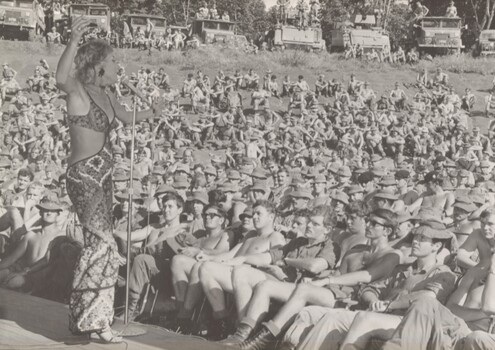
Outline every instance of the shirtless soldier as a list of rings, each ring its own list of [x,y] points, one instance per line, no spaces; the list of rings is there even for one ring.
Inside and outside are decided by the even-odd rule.
[[[22,236],[10,255],[1,260],[0,265],[0,285],[9,286],[9,282],[12,278],[20,273],[27,273],[31,267],[44,257],[48,250],[51,241],[56,237],[64,234],[57,225],[57,220],[63,209],[58,202],[58,198],[54,194],[43,197],[40,203],[37,207],[40,211],[41,219],[41,231],[30,231]]]
[[[211,256],[201,253],[196,256],[197,261],[205,261],[199,270],[199,275],[201,284],[213,311],[213,316],[214,320],[210,326],[208,337],[211,339],[218,340],[226,337],[227,318],[229,314],[225,301],[225,292],[233,293],[233,289],[231,276],[238,257],[266,252],[276,247],[285,245],[285,239],[281,233],[274,231],[275,208],[272,202],[264,200],[256,202],[253,207],[253,222],[255,229],[246,235],[242,242],[226,253],[215,256]]]

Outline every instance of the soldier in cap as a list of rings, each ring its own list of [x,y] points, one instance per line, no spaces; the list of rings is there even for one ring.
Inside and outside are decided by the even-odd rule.
[[[350,287],[350,291],[339,288],[340,285],[355,286],[388,276],[394,271],[394,267],[398,265],[400,258],[399,254],[387,247],[388,236],[392,230],[391,225],[392,213],[378,213],[372,213],[373,224],[368,226],[366,235],[373,241],[370,246],[366,247],[365,251],[373,251],[369,258],[363,259],[359,267],[359,272],[344,273],[339,276],[330,276],[326,278],[315,280],[310,284],[298,284],[291,294],[281,311],[270,321],[264,324],[260,332],[245,343],[250,344],[256,344],[259,349],[268,349],[268,346],[260,346],[261,340],[267,343],[274,340],[280,332],[290,326],[286,333],[284,340],[294,347],[303,346],[304,349],[318,349],[329,348],[328,344],[336,344],[331,340],[327,344],[315,343],[319,340],[311,340],[312,344],[305,344],[307,337],[302,340],[303,329],[311,325],[306,321],[322,319],[317,314],[324,316],[327,312],[332,314],[332,319],[345,322],[337,317],[343,310],[337,308],[336,299],[350,297],[355,299],[355,293]],[[319,334],[314,335],[321,341],[329,336],[322,330],[318,330]],[[324,306],[322,308],[312,308],[302,309],[306,305]],[[291,319],[298,314],[301,310],[305,310],[300,313],[301,319],[297,318],[293,324]],[[338,332],[341,339],[345,336],[344,332]],[[308,320],[303,319],[303,314],[310,316]],[[311,328],[308,335],[312,334]],[[332,334],[338,333],[334,331]]]
[[[426,300],[438,300],[443,303],[454,288],[456,277],[446,265],[438,265],[437,256],[451,236],[449,232],[434,230],[426,226],[415,228],[413,235],[412,255],[418,257],[413,264],[405,265],[400,265],[392,272],[391,277],[385,284],[389,288],[385,294],[382,288],[377,289],[372,285],[363,287],[361,297],[369,301],[369,311],[343,311],[339,309],[327,309],[297,348],[304,349],[318,349],[327,348],[338,342],[345,347],[368,343],[372,335],[380,334],[380,339],[387,341],[398,334],[385,331],[386,330],[400,328],[401,321],[408,310],[409,306],[418,298],[418,305]],[[416,344],[417,333],[406,335],[411,344]],[[430,282],[436,283],[437,287],[433,290],[429,288]],[[327,281],[331,282],[339,277],[330,277]],[[383,312],[386,310],[394,310],[393,314]],[[416,324],[419,333],[421,324]],[[425,293],[430,294],[426,297],[421,298]],[[332,337],[324,336],[332,333]]]
[[[4,257],[0,263],[0,285],[16,289],[20,285],[12,285],[16,276],[22,277],[27,273],[38,263],[44,258],[50,244],[55,238],[64,234],[58,225],[58,219],[63,209],[59,202],[58,197],[55,193],[51,192],[41,198],[40,202],[36,206],[41,217],[41,229],[29,231],[21,237],[19,241],[13,246],[10,254]]]
[[[491,331],[491,325],[490,318],[485,316],[493,311],[495,276],[495,260],[493,252],[493,227],[495,223],[495,214],[492,207],[483,214],[483,228],[470,234],[468,240],[472,238],[472,244],[471,249],[476,246],[484,262],[470,268],[462,277],[460,282],[447,301],[446,306],[442,305],[442,301],[427,297],[421,298],[411,303],[406,316],[397,327],[390,341],[385,344],[383,349],[387,350],[411,348],[417,348],[424,349],[428,347],[438,348],[448,344],[452,348],[477,349],[491,349],[495,344],[495,339]],[[449,333],[442,331],[448,327]]]

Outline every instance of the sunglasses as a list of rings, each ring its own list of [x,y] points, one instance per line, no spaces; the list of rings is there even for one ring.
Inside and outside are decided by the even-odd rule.
[[[217,213],[213,213],[209,212],[211,213],[204,213],[203,216],[204,218],[208,218],[212,219],[216,217],[218,217],[222,216]]]
[[[373,220],[369,220],[369,225],[373,227],[380,226],[384,227],[386,226],[381,223],[377,221]]]

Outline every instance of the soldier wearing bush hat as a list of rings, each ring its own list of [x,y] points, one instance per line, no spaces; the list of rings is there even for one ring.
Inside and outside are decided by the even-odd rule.
[[[48,192],[47,194],[43,196],[39,203],[35,207],[41,211],[54,211],[59,212],[63,211],[63,208],[60,203],[57,194],[53,192]]]
[[[340,202],[344,204],[344,205],[348,205],[349,203],[349,197],[345,192],[341,191],[335,191],[331,196],[332,199],[336,202]]]

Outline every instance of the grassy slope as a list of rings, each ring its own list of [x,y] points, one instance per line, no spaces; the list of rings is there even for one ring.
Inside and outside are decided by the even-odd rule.
[[[438,66],[449,72],[450,80],[458,94],[462,94],[466,87],[471,87],[478,98],[477,109],[482,110],[486,90],[491,87],[492,76],[495,72],[495,59],[474,59],[464,55],[457,57],[453,56],[436,58],[432,61],[423,61],[417,66],[368,63],[355,60],[348,61],[340,60],[338,55],[331,55],[327,53],[313,54],[297,51],[290,51],[249,55],[234,50],[208,47],[186,52],[154,52],[149,57],[147,52],[139,52],[135,50],[117,50],[120,61],[125,65],[128,72],[135,72],[141,66],[153,69],[164,67],[171,79],[172,84],[179,87],[188,72],[201,69],[212,78],[221,69],[229,75],[237,68],[244,72],[250,68],[255,69],[261,77],[269,68],[276,74],[280,83],[284,75],[290,75],[293,81],[302,73],[312,88],[317,75],[321,73],[325,74],[327,79],[334,78],[347,81],[351,73],[355,73],[359,80],[368,80],[378,94],[387,93],[396,81],[403,83],[413,83],[418,71],[426,67],[432,72]],[[25,79],[32,74],[34,67],[41,58],[45,58],[54,69],[63,50],[63,46],[49,46],[39,43],[0,41],[0,62],[9,62],[19,73],[19,83],[24,84]],[[475,125],[486,126],[488,120],[476,117]],[[281,103],[275,102],[274,107],[286,108],[286,100]],[[406,89],[406,92],[411,99],[415,89]]]

